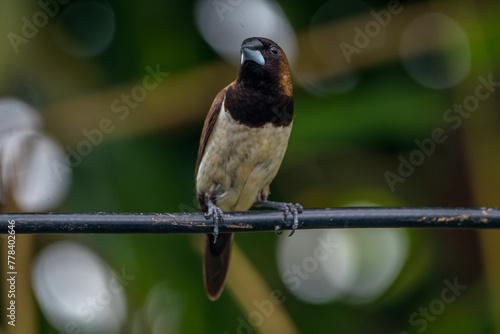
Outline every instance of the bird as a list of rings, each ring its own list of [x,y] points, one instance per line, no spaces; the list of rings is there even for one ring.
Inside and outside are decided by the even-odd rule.
[[[274,208],[283,211],[283,223],[291,216],[293,220],[291,236],[299,225],[298,215],[304,209],[298,204],[269,201],[270,185],[277,174],[286,151],[293,123],[293,91],[289,64],[286,56],[281,47],[272,40],[262,37],[250,37],[243,41],[240,50],[240,63],[237,78],[217,94],[208,112],[201,135],[195,172],[196,194],[200,209],[204,212],[207,219],[212,219],[214,224],[213,234],[206,234],[203,267],[205,290],[210,301],[218,299],[223,290],[230,259],[233,233],[219,233],[219,226],[224,223],[223,212],[248,211],[252,206]],[[280,234],[280,226],[276,226],[276,232]]]

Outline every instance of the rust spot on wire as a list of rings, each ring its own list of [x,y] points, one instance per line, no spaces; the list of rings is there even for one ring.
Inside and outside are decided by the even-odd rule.
[[[421,222],[434,223],[444,223],[444,224],[448,223],[452,223],[458,221],[458,222],[462,222],[470,219],[470,216],[466,214],[463,214],[458,216],[442,217],[438,217],[430,218],[430,220],[427,216],[423,216],[419,221]]]
[[[242,229],[253,229],[254,227],[250,224],[241,225],[227,224],[223,224],[229,228]]]

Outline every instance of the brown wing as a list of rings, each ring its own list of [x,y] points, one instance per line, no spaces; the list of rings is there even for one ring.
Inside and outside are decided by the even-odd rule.
[[[222,90],[218,93],[214,100],[207,116],[204,123],[204,127],[202,131],[197,159],[196,167],[195,172],[195,183],[200,164],[204,153],[205,148],[207,143],[216,121],[220,112],[223,100],[227,90],[230,85],[228,85]]]
[[[210,300],[216,300],[220,295],[223,289],[228,269],[229,264],[231,247],[233,238],[233,234],[221,233],[218,238],[216,244],[212,234],[206,234],[204,262],[203,264],[204,278],[204,283],[207,294]],[[209,138],[211,134],[221,110],[222,104],[227,90],[230,85],[227,85],[215,98],[209,112],[205,120],[204,127],[201,136],[196,166],[195,177],[195,183],[199,167]],[[201,210],[205,212],[207,208],[205,194],[197,194]]]

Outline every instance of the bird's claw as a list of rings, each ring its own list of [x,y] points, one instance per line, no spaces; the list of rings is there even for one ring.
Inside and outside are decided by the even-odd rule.
[[[214,239],[214,243],[216,243],[219,232],[219,224],[223,224],[224,223],[223,216],[223,212],[220,208],[210,201],[209,201],[208,205],[208,209],[204,216],[207,218],[212,218],[214,223],[214,228],[213,233]]]
[[[293,234],[294,234],[297,229],[299,224],[298,215],[298,214],[303,212],[303,207],[299,204],[298,203],[294,204],[290,203],[283,203],[283,204],[280,208],[283,212],[283,221],[285,222],[290,214],[292,215],[293,219],[292,230],[289,235],[290,238]]]
[[[276,235],[280,235],[284,232],[280,229],[282,228],[278,225],[275,226],[275,231]]]

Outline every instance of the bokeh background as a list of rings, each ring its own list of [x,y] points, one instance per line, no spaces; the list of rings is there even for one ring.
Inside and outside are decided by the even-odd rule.
[[[448,206],[495,207],[499,204],[500,171],[498,103],[500,45],[499,4],[494,1],[318,1],[296,2],[253,0],[143,1],[51,0],[29,1],[1,0],[0,5],[0,206],[2,212],[37,211],[93,212],[195,212],[194,169],[203,120],[216,93],[236,77],[241,40],[250,36],[266,36],[281,44],[290,61],[294,80],[295,122],[286,157],[271,190],[273,200],[299,202],[306,208],[353,206]],[[237,234],[226,290],[216,303],[205,297],[201,273],[201,235],[17,235],[16,327],[7,325],[6,238],[1,236],[1,333],[500,333],[500,254],[499,233],[492,231],[385,230],[333,231],[298,231],[293,238],[266,233]]]

